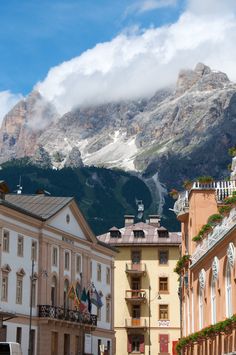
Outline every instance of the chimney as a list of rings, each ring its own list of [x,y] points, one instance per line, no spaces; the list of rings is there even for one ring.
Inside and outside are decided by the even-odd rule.
[[[125,226],[129,226],[134,224],[134,215],[126,215],[124,216],[125,222]]]
[[[149,215],[149,224],[155,227],[160,227],[160,216],[158,215]]]

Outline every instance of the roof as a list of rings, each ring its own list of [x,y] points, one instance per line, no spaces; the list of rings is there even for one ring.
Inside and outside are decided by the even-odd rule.
[[[157,227],[147,223],[139,222],[140,223],[133,224],[119,229],[121,233],[121,238],[116,237],[116,238],[110,236],[110,231],[104,234],[97,236],[98,240],[99,240],[110,245],[116,246],[137,245],[164,245],[162,244],[169,245],[181,245],[181,232],[168,232],[169,237],[159,237],[158,231],[168,231],[163,227]],[[143,230],[146,237],[135,237],[133,232],[139,230]]]
[[[59,197],[47,196],[40,194],[35,195],[11,194],[6,194],[4,199],[1,200],[1,204],[2,204],[19,211],[27,214],[37,219],[46,220],[53,216],[63,208],[70,202],[73,200],[73,197]]]

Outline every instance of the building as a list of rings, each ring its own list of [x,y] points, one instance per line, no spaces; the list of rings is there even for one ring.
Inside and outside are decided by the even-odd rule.
[[[235,195],[236,187],[236,181],[220,181],[218,182],[207,182],[203,183],[195,182],[190,189],[179,195],[174,207],[178,219],[181,223],[182,237],[182,259],[180,259],[179,268],[181,283],[183,325],[183,337],[178,346],[182,354],[215,354],[219,355],[236,353],[236,338],[235,333],[236,323],[234,314],[236,313],[236,287],[235,283],[236,277],[235,252],[236,240],[236,199]]]
[[[179,247],[181,242],[180,233],[171,233],[165,228],[160,225],[160,220],[158,216],[150,216],[147,222],[134,223],[134,216],[125,216],[125,226],[120,229],[113,227],[105,234],[98,236],[99,240],[111,246],[115,246],[119,251],[115,257],[115,298],[116,302],[115,313],[116,355],[123,355],[135,353],[142,354],[168,354],[172,353],[172,347],[180,336],[179,301],[177,292],[178,288],[177,275],[173,272],[176,262],[179,257]]]
[[[16,341],[22,344],[23,354],[42,355],[48,354],[57,355],[100,354],[100,345],[105,347],[107,354],[114,354],[115,346],[113,313],[114,303],[113,276],[114,272],[113,265],[114,250],[96,239],[87,224],[74,199],[69,197],[52,197],[41,194],[37,195],[15,195],[2,193],[0,201],[0,226],[1,230],[0,265],[1,275],[0,331],[1,341]],[[93,304],[90,313],[82,313],[75,307],[74,300],[69,297],[69,291],[72,286],[87,290],[96,289],[104,306],[98,308]],[[29,332],[31,336],[31,347],[29,343]]]

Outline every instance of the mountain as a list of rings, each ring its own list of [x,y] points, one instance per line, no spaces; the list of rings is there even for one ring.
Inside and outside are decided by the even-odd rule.
[[[15,192],[20,180],[23,188],[23,193],[28,194],[33,194],[38,190],[43,189],[48,192],[53,196],[74,196],[92,229],[97,235],[103,233],[113,226],[121,227],[124,223],[124,214],[130,214],[137,215],[137,201],[142,200],[145,207],[145,211],[144,218],[147,218],[149,214],[153,214],[156,210],[156,202],[145,183],[141,179],[123,171],[92,167],[82,167],[73,169],[69,168],[65,168],[58,170],[43,168],[33,165],[27,157],[22,159],[14,160],[2,164],[0,172],[0,179],[6,181],[9,187],[11,192]],[[168,220],[168,226],[170,230],[180,229],[175,221]]]
[[[32,161],[49,166],[60,168],[65,166],[80,167],[84,165],[123,169],[127,171],[132,171],[147,179],[158,173],[159,179],[168,187],[180,184],[183,179],[211,173],[216,178],[227,175],[226,167],[230,160],[227,154],[228,148],[235,143],[234,133],[236,128],[236,84],[231,82],[224,73],[211,70],[208,66],[198,63],[194,70],[181,70],[175,88],[168,88],[158,91],[152,98],[142,98],[135,100],[109,103],[97,106],[80,107],[60,117],[53,104],[48,102],[37,92],[31,93],[28,97],[17,104],[4,118],[0,132],[0,163],[13,158],[31,157]]]

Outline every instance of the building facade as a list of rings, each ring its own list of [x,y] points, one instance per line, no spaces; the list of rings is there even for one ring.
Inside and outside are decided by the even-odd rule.
[[[236,240],[236,216],[235,201],[236,181],[221,181],[205,183],[195,182],[190,190],[180,195],[174,207],[182,227],[182,256],[185,260],[180,271],[181,285],[183,323],[182,321],[183,338],[180,342],[179,350],[183,354],[215,354],[219,355],[236,353],[235,319],[236,307],[236,287],[235,283],[236,277],[235,252]]]
[[[73,198],[53,197],[41,195],[19,195],[7,194],[0,199],[0,227],[1,245],[0,249],[1,291],[0,316],[1,320],[0,331],[1,341],[16,341],[22,344],[23,354],[42,355],[48,354],[59,355],[100,354],[100,345],[105,348],[107,354],[114,354],[115,348],[114,325],[113,317],[114,307],[114,276],[113,260],[115,252],[97,240],[88,226]],[[82,313],[69,295],[69,291],[72,285],[81,289],[85,288],[86,292],[91,289],[96,290],[103,305],[100,309],[93,304],[90,312]]]
[[[172,354],[172,348],[180,335],[180,330],[178,288],[177,275],[172,272],[179,256],[179,248],[181,240],[180,233],[169,233],[164,227],[160,226],[160,220],[158,216],[151,216],[147,222],[134,223],[134,216],[125,216],[125,226],[120,229],[113,227],[105,234],[97,237],[99,240],[117,248],[118,252],[115,257],[115,298],[116,302],[115,313],[116,355],[137,354]]]

